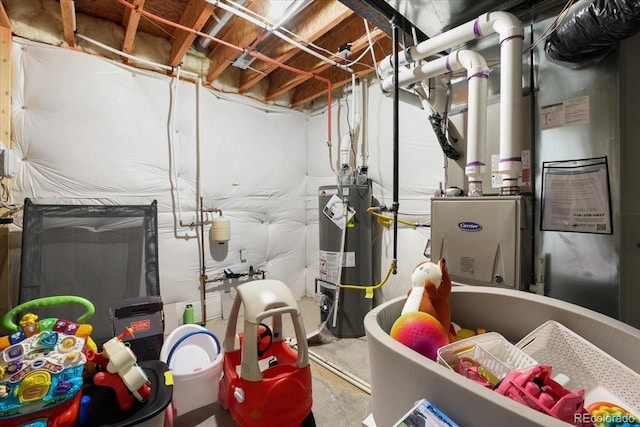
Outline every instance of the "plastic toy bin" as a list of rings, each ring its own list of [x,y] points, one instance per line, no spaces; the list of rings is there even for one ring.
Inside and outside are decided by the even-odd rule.
[[[400,315],[406,297],[399,297],[382,304],[367,313],[365,321],[371,372],[371,405],[375,426],[393,425],[419,400],[425,398],[438,407],[455,422],[464,426],[514,426],[523,427],[534,426],[567,427],[566,423],[536,411],[465,378],[447,367],[430,360],[390,337],[389,332],[394,322]],[[549,320],[555,320],[590,342],[635,373],[640,373],[640,330],[596,312],[573,304],[526,292],[496,288],[472,286],[454,286],[450,298],[451,320],[466,328],[481,328],[497,332],[510,342],[516,343]]]

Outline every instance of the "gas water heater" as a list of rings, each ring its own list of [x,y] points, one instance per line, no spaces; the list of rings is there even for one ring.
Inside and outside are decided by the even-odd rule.
[[[367,209],[372,206],[371,181],[363,185],[335,185],[319,187],[319,277],[317,281],[317,291],[322,295],[321,318],[333,335],[339,338],[351,338],[365,336],[363,318],[373,307],[373,298],[365,293],[364,287],[374,285],[374,280],[378,275],[374,270],[380,266],[374,261],[373,236],[373,220]],[[363,287],[359,289],[337,287],[338,284]]]

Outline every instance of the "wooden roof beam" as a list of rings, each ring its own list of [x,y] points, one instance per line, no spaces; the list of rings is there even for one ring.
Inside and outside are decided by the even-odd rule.
[[[351,47],[351,58],[355,58],[361,54],[365,49],[369,48],[369,43],[367,37],[358,37],[364,30],[362,19],[356,19],[347,25],[338,33],[329,35],[321,40],[319,44],[328,49],[337,52],[340,46],[347,40],[357,40]],[[265,100],[272,100],[293,89],[311,78],[308,76],[294,74],[285,70],[276,70],[269,76],[270,82],[270,88]],[[314,74],[319,74],[332,67],[332,65],[321,61],[310,55],[301,54],[292,60],[290,65],[300,69],[307,70]],[[374,43],[387,38],[386,34],[381,30],[376,28],[371,30],[371,38]]]
[[[311,79],[306,82],[295,89],[291,104],[291,109],[307,103],[326,94],[327,89],[326,84],[321,81],[315,79]],[[351,76],[346,74],[343,70],[332,66],[319,76],[326,78],[332,82],[332,88],[336,89],[351,82]],[[357,79],[372,73],[373,61],[369,54],[360,62],[363,64],[354,64],[353,68]],[[381,49],[380,52],[376,52],[376,59],[383,59],[391,49],[392,42],[387,36],[379,40],[378,44]]]
[[[355,14],[353,11],[339,2],[335,1],[315,1],[301,11],[295,18],[296,25],[288,29],[302,39],[314,42]],[[266,49],[260,51],[265,55],[282,63],[286,63],[297,54],[300,53],[300,49],[281,39],[270,43]],[[246,70],[241,75],[240,93],[245,92],[262,80],[266,75],[274,70],[278,66],[260,61],[253,67],[258,71]]]
[[[12,80],[12,59],[11,55],[12,45],[12,37],[11,22],[1,1],[0,3],[0,77],[0,108],[0,139],[9,149],[11,146],[11,102]]]
[[[244,47],[248,46],[262,33],[263,29],[241,18],[237,18],[234,22],[224,36],[220,37],[234,46]],[[230,62],[236,59],[240,54],[238,50],[219,44],[212,49],[209,54],[210,64],[207,77],[205,82],[210,83],[218,77],[230,66]],[[257,0],[244,7],[246,7],[261,16],[264,16],[268,10],[268,2],[264,0]]]
[[[0,139],[9,150],[12,146],[11,135],[11,102],[12,80],[12,37],[11,22],[1,1],[0,2],[0,122]],[[11,277],[12,263],[10,255],[11,249],[9,234],[10,230],[9,226],[1,226],[0,231],[0,316],[5,313],[11,308],[12,294],[12,284]],[[11,191],[11,179],[7,179],[2,181],[6,188],[7,193]],[[12,214],[2,207],[0,211],[0,216],[6,217]]]
[[[127,7],[125,9],[122,26],[125,28],[125,33],[122,51],[128,54],[132,53],[140,19],[140,13],[135,13],[134,10]],[[143,8],[145,0],[133,0],[133,4],[139,9]],[[123,56],[122,59],[126,64],[128,62],[128,58]]]
[[[63,27],[63,33],[64,39],[70,48],[75,48],[76,44],[75,39],[76,23],[75,4],[73,0],[60,0],[61,15],[62,19]]]
[[[327,87],[326,83],[314,79],[307,82],[304,86],[300,86],[297,88],[291,103],[291,109],[307,103],[326,94],[327,92]],[[345,76],[344,70],[332,69],[333,73],[328,73],[335,78],[332,81],[332,89],[337,89],[345,85],[351,83],[351,76]],[[356,78],[359,78],[368,74],[371,72],[369,68],[366,68],[355,71]],[[339,72],[339,76],[333,76],[337,72]],[[326,72],[323,76],[328,76]]]
[[[0,27],[11,29],[11,23],[7,13],[1,1],[0,2]]]
[[[207,21],[214,11],[214,5],[204,0],[190,0],[181,18],[180,24],[193,29],[199,31],[203,28]],[[176,28],[173,34],[172,44],[169,65],[173,67],[177,66],[182,61],[188,50],[197,36],[195,33],[189,32]]]

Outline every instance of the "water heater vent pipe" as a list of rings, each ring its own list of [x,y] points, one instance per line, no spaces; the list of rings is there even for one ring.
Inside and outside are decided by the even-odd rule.
[[[400,86],[405,86],[447,73],[466,69],[468,84],[468,115],[467,138],[467,161],[465,172],[468,178],[470,196],[482,196],[482,177],[485,172],[485,164],[482,156],[486,141],[487,99],[489,69],[484,58],[477,53],[469,50],[457,50],[448,55],[426,63],[418,67],[410,69],[403,69],[399,72],[398,81]],[[388,76],[381,83],[381,89],[386,93],[391,91],[394,87],[393,76]]]
[[[378,70],[383,79],[394,69],[394,62],[401,66],[423,59],[475,39],[479,39],[494,33],[499,34],[499,43],[501,51],[500,112],[500,162],[499,167],[503,180],[501,194],[512,194],[518,192],[518,180],[521,169],[521,149],[520,132],[522,88],[522,48],[524,33],[521,22],[512,13],[497,11],[484,14],[475,19],[406,49],[400,54],[395,55],[398,59],[394,61],[394,55],[390,55],[379,63]]]

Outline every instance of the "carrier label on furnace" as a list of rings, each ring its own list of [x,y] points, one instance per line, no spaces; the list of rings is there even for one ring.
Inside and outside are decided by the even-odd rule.
[[[339,270],[340,252],[326,251],[321,250],[319,253],[319,273],[320,279],[333,283],[337,283]],[[342,259],[342,267],[355,267],[355,252],[344,252]]]

